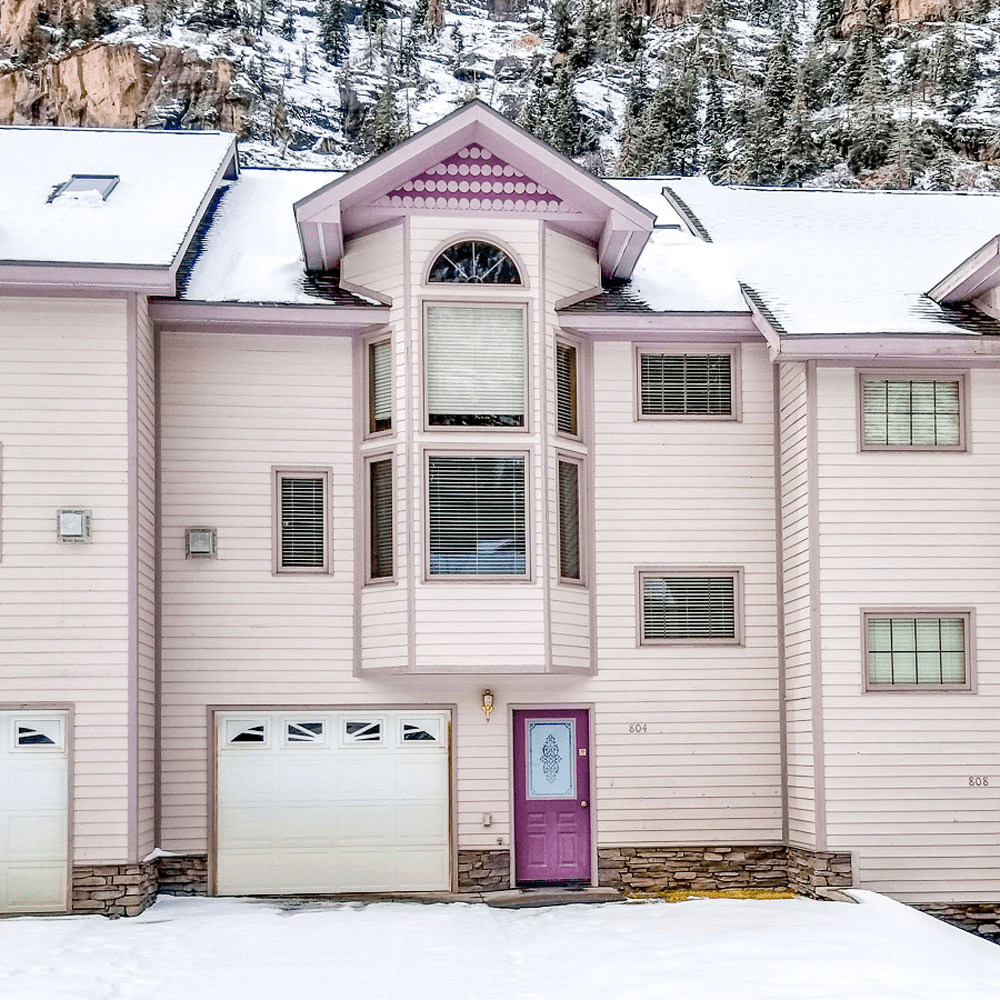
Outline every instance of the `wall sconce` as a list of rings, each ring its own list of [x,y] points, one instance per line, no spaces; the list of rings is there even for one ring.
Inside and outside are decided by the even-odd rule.
[[[482,700],[482,710],[485,716],[487,724],[490,720],[490,715],[493,709],[493,696],[490,690],[486,689],[483,693]]]
[[[186,528],[185,533],[185,558],[215,558],[217,554],[217,529],[211,528]]]
[[[57,537],[60,542],[75,543],[91,543],[91,527],[92,511],[81,509],[58,509],[57,514]]]

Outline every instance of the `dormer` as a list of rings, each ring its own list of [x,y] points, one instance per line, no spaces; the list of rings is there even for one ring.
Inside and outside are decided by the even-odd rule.
[[[409,215],[429,212],[455,216],[457,230],[463,215],[543,219],[561,230],[595,245],[604,278],[628,278],[654,226],[654,215],[479,101],[473,101],[363,166],[344,175],[295,204],[295,216],[308,270],[335,270],[351,237]]]

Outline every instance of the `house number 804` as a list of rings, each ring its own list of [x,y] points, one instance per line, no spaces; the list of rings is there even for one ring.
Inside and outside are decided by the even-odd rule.
[[[631,734],[643,734],[647,732],[647,723],[630,723],[627,731]]]
[[[970,776],[968,780],[969,786],[974,787],[989,787],[989,778],[986,776]]]

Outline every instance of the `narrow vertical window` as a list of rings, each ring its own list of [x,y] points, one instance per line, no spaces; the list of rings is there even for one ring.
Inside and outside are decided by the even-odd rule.
[[[369,530],[370,534],[370,578],[374,580],[393,577],[393,503],[392,460],[387,458],[369,463],[370,487]]]
[[[391,343],[388,339],[369,344],[368,352],[369,433],[377,433],[390,430],[392,401],[391,394]]]
[[[558,432],[574,436],[578,435],[577,390],[577,351],[575,347],[560,342],[556,346],[557,417]]]
[[[559,460],[558,464],[559,532],[559,574],[562,579],[581,581],[579,475],[580,467],[577,463]]]
[[[327,538],[327,473],[279,472],[277,487],[278,521],[277,570],[287,572],[327,571],[328,565]]]

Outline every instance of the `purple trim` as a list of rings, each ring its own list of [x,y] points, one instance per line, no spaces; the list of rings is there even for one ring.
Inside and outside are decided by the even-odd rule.
[[[414,307],[412,291],[413,281],[411,234],[410,218],[406,218],[403,228],[403,275],[404,287],[403,304],[404,308],[403,329],[406,373],[403,378],[404,386],[405,453],[404,457],[406,478],[406,577],[408,620],[407,639],[407,671],[416,672],[417,658],[414,620],[416,601],[417,559],[414,541],[414,473],[415,461],[419,460],[421,476],[424,462],[423,456],[418,454],[415,443],[415,433],[413,385],[414,360],[413,353],[414,332],[412,327]],[[420,340],[422,344],[423,308],[418,299],[420,331]],[[422,382],[417,395],[422,404],[423,395]],[[426,546],[426,537],[422,535]]]
[[[272,466],[272,576],[333,575],[333,499],[332,495],[333,475],[332,466],[290,465]],[[323,482],[323,496],[325,523],[324,528],[324,564],[320,567],[282,567],[281,559],[281,483],[284,478],[299,478],[321,478]]]
[[[354,415],[353,425],[352,474],[355,483],[352,491],[354,552],[353,569],[353,622],[352,653],[353,675],[360,678],[363,672],[362,632],[362,590],[366,576],[364,547],[355,543],[357,539],[365,537],[366,514],[364,506],[364,500],[358,487],[362,480],[363,459],[360,448],[364,439],[363,428],[367,429],[369,423],[368,356],[371,340],[363,339],[353,342],[352,361],[352,411]]]
[[[788,761],[786,654],[784,565],[782,457],[780,372],[778,364],[772,364],[773,469],[775,551],[776,557],[776,614],[778,686],[779,755],[782,837],[782,842],[787,844],[789,839],[790,818],[789,814]]]
[[[820,569],[818,473],[819,468],[817,379],[815,361],[808,361],[806,366],[807,416],[807,492],[808,496],[810,628],[812,744],[813,758],[815,843],[817,851],[825,851],[827,842],[824,721],[821,616],[821,586]]]
[[[713,312],[613,313],[575,313],[557,312],[557,321],[560,329],[602,340],[635,340],[637,336],[661,333],[668,334],[674,339],[695,340],[706,338],[717,340],[758,342],[762,334],[748,313]]]
[[[380,306],[343,308],[320,305],[293,305],[191,302],[187,301],[159,300],[150,303],[150,319],[157,324],[177,332],[218,332],[236,334],[281,334],[335,336],[347,336],[370,333],[386,326],[390,307]]]
[[[85,264],[5,261],[0,266],[0,283],[28,290],[33,294],[45,294],[63,289],[76,293],[101,292],[126,292],[156,295],[173,295],[175,282],[173,272],[166,265],[141,265]]]
[[[547,263],[547,225],[543,222],[538,228],[539,284],[537,299],[538,318],[537,322],[538,332],[537,338],[528,336],[525,353],[526,412],[525,427],[529,428],[531,423],[527,415],[534,394],[529,391],[531,360],[533,354],[537,355],[539,368],[539,455],[541,467],[539,487],[542,515],[539,527],[542,543],[542,567],[540,578],[542,584],[544,669],[550,673],[554,671],[554,653],[551,617],[552,613],[551,588],[553,584],[550,538],[551,532],[549,440],[548,409],[549,386],[547,368],[550,342],[546,310],[548,278]],[[534,352],[530,349],[536,340],[543,346],[540,351]],[[528,483],[526,479],[525,486],[526,507],[531,505],[527,489]],[[554,337],[550,349],[555,350]],[[553,578],[558,582],[558,570]],[[530,310],[526,308],[526,321]],[[528,536],[528,524],[525,529]]]
[[[596,463],[594,393],[594,351],[592,343],[582,344],[577,356],[578,413],[582,417],[579,427],[590,460],[586,462],[586,482],[585,503],[588,514],[588,529],[586,537],[587,560],[591,570],[588,589],[589,593],[590,637],[590,674],[596,676],[598,669],[597,600],[597,554],[596,531],[597,516],[596,503]],[[594,725],[594,712],[591,716],[592,730]]]
[[[895,366],[914,364],[931,364],[938,366],[951,362],[970,364],[976,362],[993,366],[1000,364],[1000,351],[995,337],[959,334],[942,337],[920,334],[881,334],[846,336],[799,334],[782,337],[776,353],[772,355],[772,361],[830,361],[843,364],[855,363],[872,365],[890,363]]]
[[[138,303],[135,295],[129,295],[127,305],[127,348],[128,494],[127,498],[128,518],[128,799],[128,842],[126,860],[130,865],[138,862],[139,819],[139,733],[140,721],[139,698],[139,522],[138,411]]]

